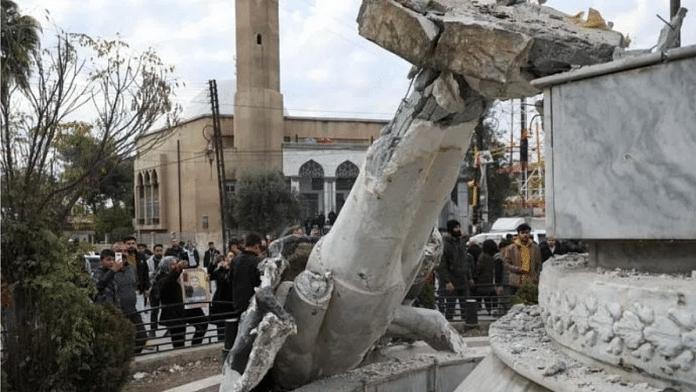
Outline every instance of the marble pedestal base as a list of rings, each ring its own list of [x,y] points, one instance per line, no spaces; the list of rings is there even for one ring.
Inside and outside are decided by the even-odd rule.
[[[564,392],[569,391],[618,392],[661,392],[666,385],[631,379],[628,374],[615,368],[603,366],[599,363],[588,363],[573,356],[556,344],[545,330],[540,307],[516,305],[509,313],[490,326],[489,337],[492,353],[458,387],[455,392],[493,391],[498,392],[538,392],[547,391]],[[689,389],[676,388],[680,391],[688,391]]]
[[[620,269],[608,270],[590,266],[587,255],[564,255],[547,261],[543,267],[539,289],[539,302],[543,324],[550,339],[569,353],[589,362],[600,364],[606,368],[627,372],[633,380],[642,380],[653,384],[696,390],[696,279],[689,274],[652,274],[641,271]]]
[[[634,269],[645,272],[660,274],[689,274],[696,269],[696,240],[591,240],[586,242],[589,250],[589,262],[591,266],[612,270],[618,268],[628,270]]]

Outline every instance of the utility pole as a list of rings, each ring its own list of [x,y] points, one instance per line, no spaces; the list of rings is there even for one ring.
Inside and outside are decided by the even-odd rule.
[[[509,165],[512,169],[514,160],[513,161],[514,139],[514,99],[512,98],[510,99],[511,107],[511,111],[510,132],[510,150]]]
[[[681,6],[680,4],[680,0],[671,0],[670,3],[670,20],[676,16]],[[677,42],[677,47],[680,47],[680,36]]]
[[[219,112],[219,107],[218,94],[216,80],[209,80],[212,118],[213,122],[216,157],[220,206],[221,227],[223,243],[223,254],[227,253],[228,241],[227,234],[226,213],[225,176],[224,159]]]
[[[485,166],[482,162],[482,158],[480,155],[484,149],[483,137],[484,130],[483,117],[480,117],[478,126],[475,130],[476,136],[476,144],[475,165],[477,169],[477,176],[475,185],[477,190],[476,195],[476,200],[474,200],[476,222],[479,229],[481,229],[486,222],[484,219],[484,214],[487,210],[487,198],[482,197],[481,193],[486,191],[484,187],[486,184],[485,174],[486,176]]]
[[[178,204],[179,226],[179,240],[183,240],[180,238],[183,229],[182,220],[182,195],[181,172],[181,151],[180,140],[177,140],[177,173],[178,195]]]
[[[526,110],[526,98],[522,98],[520,104],[521,113],[520,118],[521,135],[520,140],[520,160],[522,180],[524,194],[523,195],[524,200],[523,204],[525,208],[528,197],[527,180],[528,175],[527,171],[528,153],[528,133],[526,121],[527,121]]]

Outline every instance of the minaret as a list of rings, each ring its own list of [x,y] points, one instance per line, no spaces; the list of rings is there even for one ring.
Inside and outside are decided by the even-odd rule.
[[[279,35],[279,21],[278,0],[236,0],[236,90],[234,108],[234,145],[240,154],[236,154],[238,162],[237,167],[243,171],[250,169],[282,170],[281,146],[284,134],[283,100],[280,90]]]

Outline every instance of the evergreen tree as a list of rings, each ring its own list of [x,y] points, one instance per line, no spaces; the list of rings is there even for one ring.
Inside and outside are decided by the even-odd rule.
[[[14,1],[2,0],[2,100],[1,188],[2,240],[2,389],[18,391],[68,391],[85,390],[118,391],[127,378],[129,362],[133,354],[134,327],[114,306],[104,306],[91,302],[96,287],[83,268],[82,255],[72,253],[59,229],[80,202],[102,207],[106,204],[100,194],[112,192],[111,198],[130,196],[120,188],[108,190],[116,172],[136,154],[136,141],[162,119],[175,118],[179,108],[172,101],[172,68],[163,64],[153,50],[134,54],[122,40],[106,40],[59,31],[39,56],[39,25],[32,19],[20,14]],[[91,103],[94,120],[74,121],[76,110],[89,111]],[[162,139],[155,138],[145,149],[151,148]]]
[[[241,229],[253,231],[262,234],[269,234],[278,235],[284,227],[299,220],[301,212],[299,200],[296,194],[292,192],[287,181],[281,172],[246,172],[237,183],[235,194],[232,199],[231,208],[235,220]]]

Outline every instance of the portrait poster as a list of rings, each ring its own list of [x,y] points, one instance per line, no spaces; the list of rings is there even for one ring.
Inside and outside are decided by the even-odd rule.
[[[180,278],[180,284],[182,289],[185,307],[187,309],[205,307],[209,305],[206,303],[199,303],[210,301],[209,277],[206,271],[201,268],[183,269]]]

